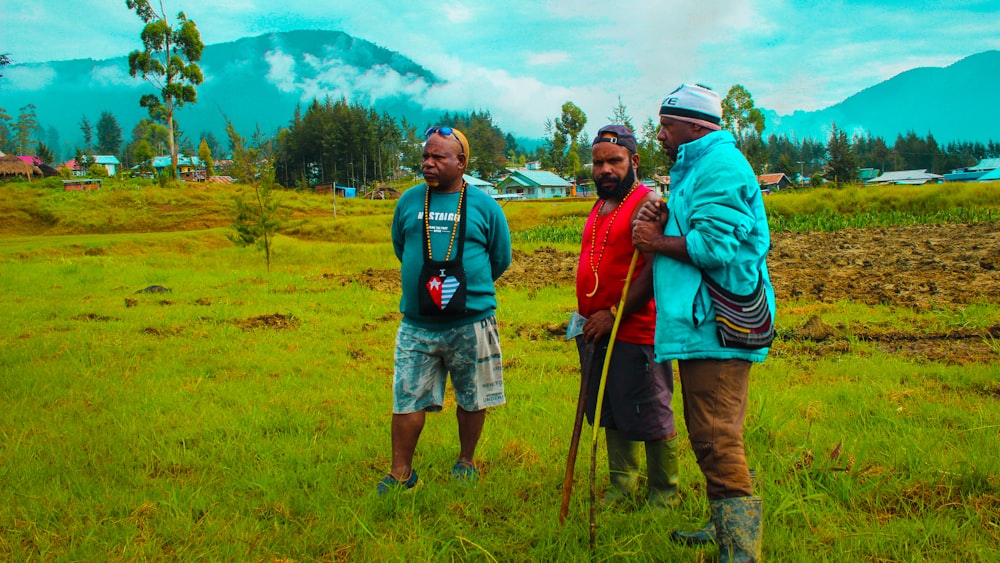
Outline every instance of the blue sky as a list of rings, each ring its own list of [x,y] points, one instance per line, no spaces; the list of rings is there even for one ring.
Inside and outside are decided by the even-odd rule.
[[[742,84],[752,93],[757,105],[783,113],[824,108],[912,67],[948,65],[968,55],[1000,47],[1000,0],[898,1],[887,2],[778,0],[636,0],[620,2],[589,0],[553,0],[532,2],[389,0],[319,2],[292,0],[163,0],[170,18],[182,10],[198,25],[206,45],[270,32],[300,29],[336,29],[400,52],[450,82],[431,93],[426,100],[444,110],[489,109],[501,128],[522,136],[541,136],[545,119],[557,117],[564,101],[573,101],[587,113],[589,130],[605,123],[620,96],[636,124],[655,114],[662,97],[682,82],[701,82],[725,93],[732,84]],[[0,16],[0,50],[19,62],[116,57],[138,48],[142,22],[118,0],[35,0],[9,3]]]

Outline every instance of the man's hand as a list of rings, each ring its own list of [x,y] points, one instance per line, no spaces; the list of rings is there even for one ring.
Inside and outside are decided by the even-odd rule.
[[[587,343],[594,343],[602,337],[611,333],[615,319],[610,310],[601,310],[592,314],[584,324],[582,334]]]
[[[647,201],[642,204],[638,210],[636,217],[637,221],[651,222],[658,223],[661,231],[667,220],[667,210],[661,199],[654,202]]]

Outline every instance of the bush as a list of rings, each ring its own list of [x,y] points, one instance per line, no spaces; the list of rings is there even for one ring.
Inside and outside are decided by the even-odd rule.
[[[106,168],[99,164],[95,163],[90,165],[87,169],[87,174],[89,177],[100,178],[106,178],[109,176]]]
[[[62,190],[64,186],[61,177],[52,176],[44,179],[41,183],[43,187],[51,189]]]

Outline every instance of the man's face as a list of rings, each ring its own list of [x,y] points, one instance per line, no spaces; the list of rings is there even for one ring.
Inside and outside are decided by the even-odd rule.
[[[462,152],[461,146],[458,140],[451,136],[446,137],[433,132],[426,140],[423,153],[422,173],[426,183],[432,188],[442,187],[451,188],[455,182],[460,180],[464,173],[466,156]]]
[[[613,198],[619,199],[625,195],[635,181],[634,169],[636,157],[626,148],[618,144],[602,142],[592,146],[592,174],[598,195],[603,199]]]
[[[697,138],[694,133],[693,129],[696,125],[661,115],[660,118],[660,129],[657,135],[657,139],[663,148],[665,153],[673,160],[677,161],[678,151],[680,146]]]

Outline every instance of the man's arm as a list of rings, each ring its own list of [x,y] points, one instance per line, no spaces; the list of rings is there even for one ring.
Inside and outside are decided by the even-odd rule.
[[[658,254],[678,260],[685,263],[693,263],[687,251],[686,236],[668,236],[663,234],[667,219],[667,212],[665,203],[659,200],[655,202],[645,201],[637,212],[636,218],[633,222],[633,245],[642,252],[649,254]]]

